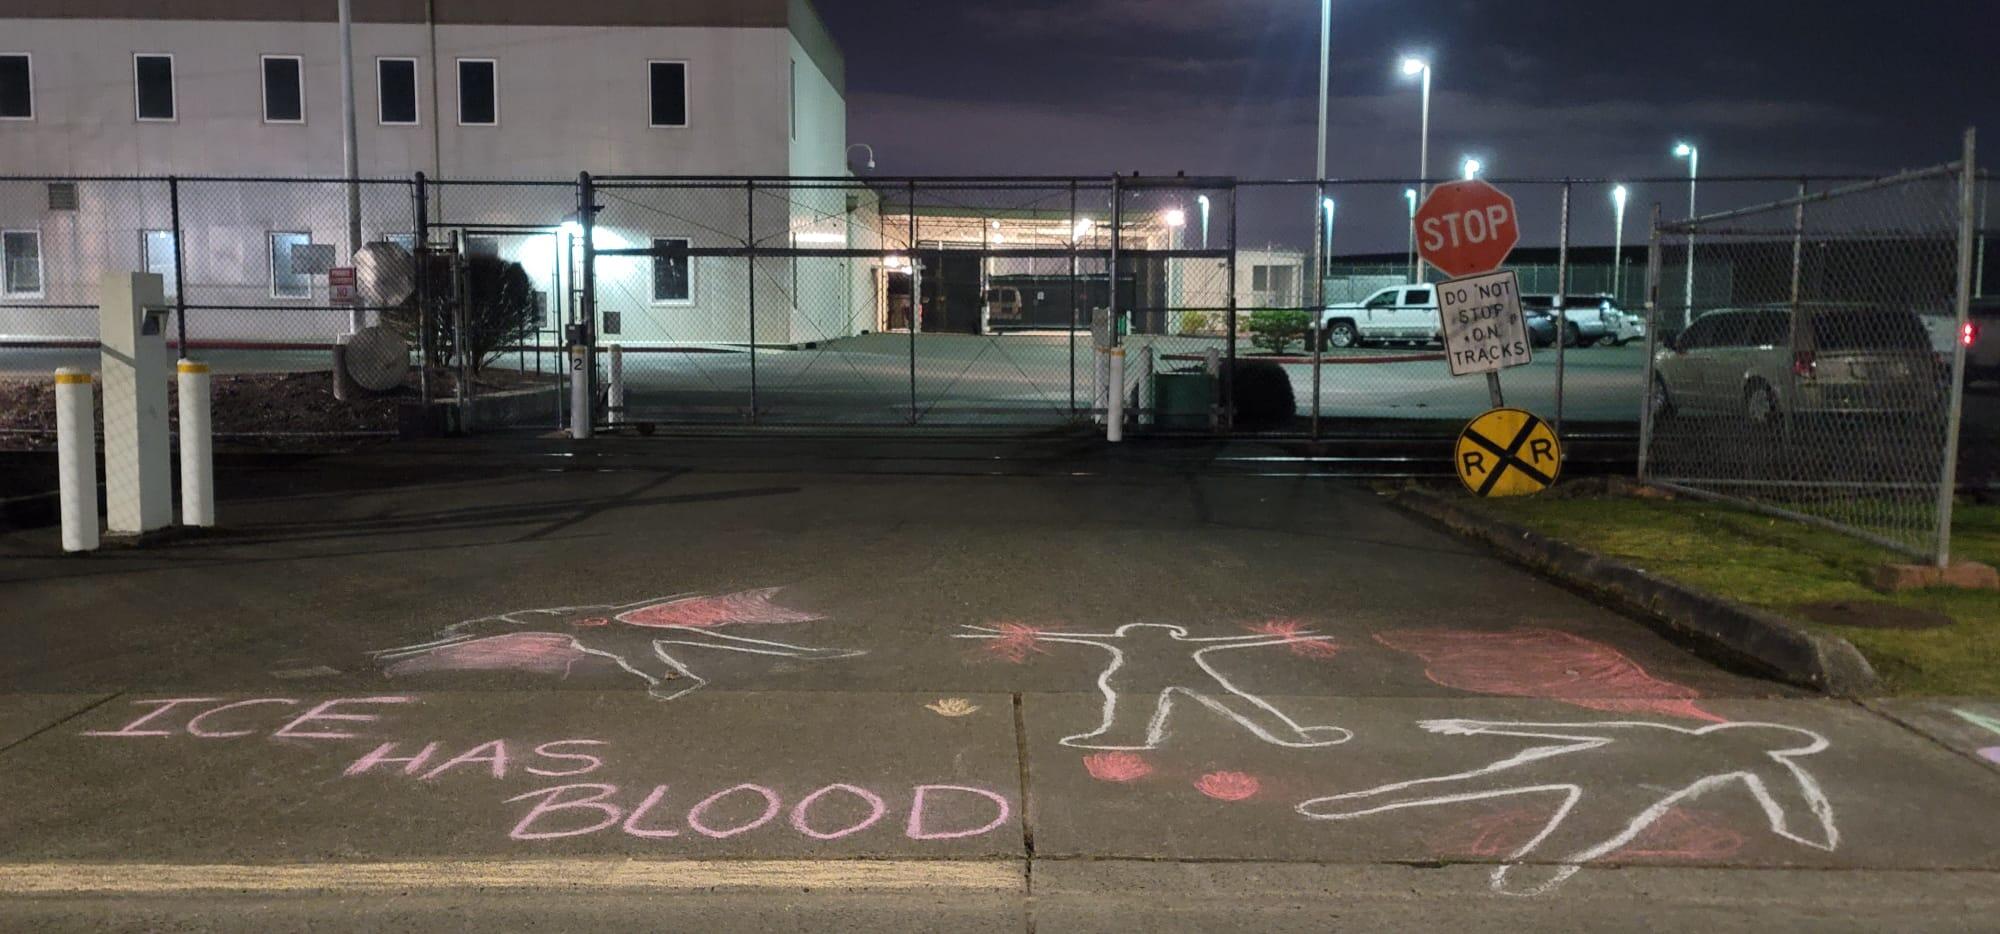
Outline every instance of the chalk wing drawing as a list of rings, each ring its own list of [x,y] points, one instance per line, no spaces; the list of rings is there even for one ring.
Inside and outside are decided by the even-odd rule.
[[[1490,694],[1551,699],[1590,709],[1626,715],[1662,715],[1714,722],[1727,720],[1700,707],[1698,690],[1653,676],[1634,660],[1611,646],[1565,632],[1540,627],[1493,631],[1433,628],[1394,630],[1374,634],[1375,640],[1388,647],[1420,657],[1426,664],[1426,677],[1440,686]]]
[[[1296,748],[1336,745],[1353,737],[1351,731],[1335,726],[1302,726],[1266,700],[1239,688],[1213,667],[1207,657],[1218,652],[1309,643],[1331,651],[1332,639],[1298,630],[1242,636],[1192,637],[1184,627],[1164,624],[1134,622],[1109,633],[1076,633],[1046,629],[1032,631],[1031,641],[1093,646],[1107,652],[1111,658],[1095,682],[1104,697],[1102,722],[1095,730],[1061,739],[1063,746],[1108,750],[1141,750],[1158,748],[1166,738],[1176,699],[1187,698],[1234,722],[1269,744]],[[955,638],[993,641],[1015,647],[1022,638],[1018,628],[967,625]]]
[[[1433,720],[1420,723],[1421,728],[1440,734],[1509,736],[1551,741],[1480,768],[1304,801],[1296,809],[1309,818],[1340,821],[1398,810],[1532,794],[1560,795],[1560,804],[1544,827],[1491,874],[1493,889],[1509,895],[1538,895],[1553,889],[1586,864],[1623,848],[1680,804],[1716,790],[1740,787],[1756,800],[1775,835],[1823,851],[1833,851],[1840,841],[1832,808],[1814,776],[1795,760],[1827,749],[1827,739],[1804,729],[1771,723],[1735,722],[1689,727],[1647,722],[1533,723]]]
[[[430,641],[372,653],[389,678],[441,671],[514,670],[566,677],[577,662],[593,656],[604,658],[645,682],[652,697],[669,701],[700,689],[708,682],[679,657],[692,649],[811,660],[846,658],[866,654],[859,650],[811,647],[720,632],[722,627],[798,624],[823,619],[821,615],[784,608],[771,601],[780,588],[766,588],[716,596],[688,594],[618,605],[580,606],[517,611],[453,624]]]

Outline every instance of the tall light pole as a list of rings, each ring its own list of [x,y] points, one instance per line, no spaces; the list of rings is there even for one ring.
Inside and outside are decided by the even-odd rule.
[[[1428,138],[1432,72],[1432,67],[1428,61],[1414,57],[1405,57],[1400,65],[1404,76],[1421,76],[1420,160],[1418,178],[1418,197],[1423,195],[1424,180],[1428,177]]]
[[[1322,246],[1322,255],[1324,259],[1324,265],[1321,271],[1322,277],[1330,274],[1331,255],[1336,209],[1336,201],[1331,197],[1323,199],[1322,207],[1324,214],[1324,236]]]
[[[362,244],[358,160],[357,125],[354,83],[351,0],[338,0],[339,50],[341,58],[341,97],[344,116],[343,149],[344,170],[347,182],[347,198],[349,247],[348,264],[355,263]],[[364,313],[357,304],[350,312],[350,333],[359,331],[363,325]]]
[[[1327,155],[1327,122],[1330,76],[1330,39],[1332,0],[1321,0],[1319,102],[1316,144],[1315,182],[1323,198]],[[1320,238],[1316,237],[1314,241],[1315,256],[1313,266],[1316,276],[1324,272],[1325,257],[1321,251]],[[1324,306],[1324,281],[1322,276],[1315,287],[1315,301]],[[1313,412],[1317,413],[1317,397],[1315,397]],[[1317,216],[1318,205],[1314,208]]]
[[[1408,253],[1411,270],[1410,280],[1413,284],[1418,281],[1420,272],[1415,247],[1414,221],[1418,205],[1418,193],[1416,188],[1407,188],[1404,193],[1408,209]]]
[[[1629,192],[1625,185],[1619,184],[1612,189],[1611,195],[1614,206],[1615,221],[1614,256],[1612,284],[1612,297],[1615,304],[1622,301],[1621,285],[1623,232],[1626,209],[1629,197]]]
[[[1699,155],[1699,149],[1686,141],[1676,144],[1674,156],[1689,160],[1689,202],[1688,215],[1690,223],[1688,239],[1688,255],[1686,261],[1686,272],[1683,328],[1691,325],[1694,300],[1695,271],[1695,234],[1692,222],[1696,216]]]
[[[1462,164],[1462,177],[1466,180],[1473,180],[1478,178],[1479,174],[1485,167],[1481,160],[1471,157],[1466,157]]]
[[[1196,196],[1201,216],[1201,241],[1203,250],[1207,250],[1209,246],[1209,238],[1211,207],[1210,197],[1204,194]]]

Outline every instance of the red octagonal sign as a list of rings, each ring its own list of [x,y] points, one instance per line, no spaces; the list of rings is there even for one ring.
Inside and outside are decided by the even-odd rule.
[[[1420,257],[1452,278],[1462,278],[1498,269],[1519,241],[1519,230],[1514,200],[1483,180],[1449,182],[1433,189],[1415,215],[1416,237]]]

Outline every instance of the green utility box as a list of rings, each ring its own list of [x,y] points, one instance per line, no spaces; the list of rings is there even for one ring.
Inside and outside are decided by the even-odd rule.
[[[1155,428],[1171,430],[1209,430],[1212,426],[1212,413],[1215,402],[1216,379],[1203,370],[1159,373],[1154,375]]]

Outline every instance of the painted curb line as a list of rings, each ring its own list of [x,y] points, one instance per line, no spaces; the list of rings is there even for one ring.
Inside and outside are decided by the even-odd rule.
[[[1446,497],[1427,490],[1405,490],[1392,497],[1392,504],[1440,523],[1459,534],[1484,543],[1530,569],[1611,599],[1628,612],[1662,620],[1678,633],[1733,656],[1755,663],[1782,681],[1837,696],[1850,697],[1876,692],[1880,683],[1874,669],[1858,650],[1844,639],[1809,631],[1776,614],[1749,607],[1523,528],[1463,508]]]

